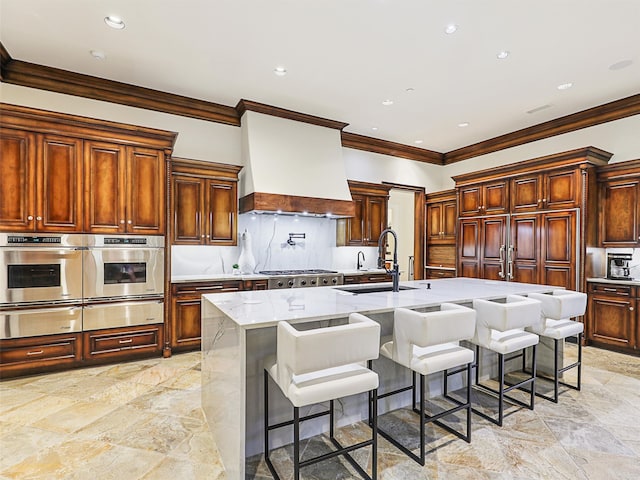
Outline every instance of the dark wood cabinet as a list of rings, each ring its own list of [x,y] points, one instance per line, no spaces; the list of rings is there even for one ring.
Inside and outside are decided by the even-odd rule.
[[[502,216],[467,219],[461,219],[459,223],[458,262],[458,275],[475,278],[483,278],[495,280],[501,280],[505,279],[506,238],[507,216]]]
[[[85,142],[85,202],[86,206],[85,227],[86,231],[97,233],[122,233],[160,235],[165,233],[165,198],[166,194],[165,177],[165,160],[163,151],[138,147],[127,147],[118,144],[101,142]]]
[[[599,245],[603,247],[625,247],[636,248],[640,247],[640,160],[622,162],[603,167],[598,171],[599,191]]]
[[[447,244],[455,241],[457,217],[457,206],[455,190],[449,190],[449,191],[426,195],[427,243],[432,244]]]
[[[393,280],[390,275],[386,273],[361,273],[363,274],[344,275],[343,280],[344,285],[362,284],[372,283],[389,282]]]
[[[0,203],[0,231],[71,232],[82,232],[82,140],[74,138],[47,134],[37,134],[26,131],[0,129],[0,149],[2,153],[2,161],[0,173],[0,186],[3,193]]]
[[[511,213],[516,213],[552,209],[569,209],[578,207],[581,194],[580,170],[574,169],[529,174],[516,177],[512,179],[510,185]]]
[[[337,237],[336,242],[337,246],[376,246],[381,233],[387,226],[387,213],[388,199],[390,187],[381,185],[362,182],[348,181],[355,209],[355,217],[337,220]]]
[[[183,159],[173,159],[172,164],[172,243],[178,245],[190,244],[213,245],[237,245],[237,214],[238,210],[237,193],[238,173],[242,167]]]
[[[468,216],[491,215],[507,213],[509,209],[509,185],[507,180],[496,180],[494,181],[461,187],[458,192],[458,206],[459,216]]]
[[[636,354],[640,353],[639,323],[640,319],[636,308],[639,303],[637,288],[622,284],[600,283],[589,283],[588,315],[587,320],[586,337],[587,343],[601,347],[614,349]]]
[[[202,282],[171,284],[171,299],[170,330],[171,334],[170,345],[172,350],[178,351],[198,349],[201,343],[201,296],[205,294],[240,291],[244,289],[243,280],[229,280],[214,282]],[[260,289],[262,282],[256,282],[256,289]],[[266,288],[266,279],[264,284]]]
[[[69,368],[79,365],[82,359],[82,333],[68,335],[66,334],[0,340],[0,378],[7,378],[22,375],[28,373],[33,374]]]
[[[151,325],[133,326],[103,330],[88,331],[83,333],[83,362],[88,363],[101,363],[109,361],[126,360],[143,356],[156,356],[161,353],[163,346],[163,340],[164,324],[153,324]]]

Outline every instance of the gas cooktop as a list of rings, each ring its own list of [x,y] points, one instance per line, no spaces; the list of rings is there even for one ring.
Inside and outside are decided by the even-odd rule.
[[[267,275],[281,275],[285,276],[296,275],[307,275],[330,274],[336,274],[339,272],[329,270],[319,269],[294,269],[290,270],[279,270],[259,271],[260,274]]]

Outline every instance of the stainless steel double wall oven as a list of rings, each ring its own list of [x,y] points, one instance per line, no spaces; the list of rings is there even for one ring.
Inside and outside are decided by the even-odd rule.
[[[158,236],[91,235],[73,234],[66,235],[46,234],[0,234],[0,339],[74,332],[124,326],[162,323],[164,316],[164,237]]]

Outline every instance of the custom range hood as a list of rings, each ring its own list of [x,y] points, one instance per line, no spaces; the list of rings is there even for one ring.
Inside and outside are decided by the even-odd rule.
[[[355,211],[348,185],[342,155],[341,132],[346,124],[289,111],[241,99],[237,107],[241,115],[242,153],[244,167],[240,176],[240,212],[292,213],[338,217],[354,216]]]

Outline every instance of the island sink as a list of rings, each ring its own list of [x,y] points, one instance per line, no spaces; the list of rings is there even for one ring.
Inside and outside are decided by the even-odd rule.
[[[356,294],[374,293],[385,292],[393,292],[393,286],[349,286],[347,287],[337,287],[334,289]],[[398,290],[412,290],[417,289],[414,287],[400,286]]]

